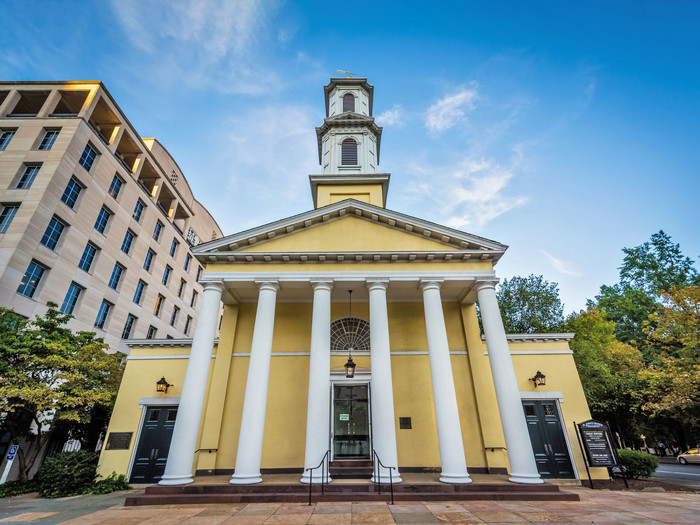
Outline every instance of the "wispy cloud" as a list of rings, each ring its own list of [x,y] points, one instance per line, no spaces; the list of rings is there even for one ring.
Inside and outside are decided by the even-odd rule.
[[[425,115],[425,125],[431,133],[439,133],[452,127],[465,117],[465,113],[475,108],[475,102],[478,97],[477,88],[474,86],[470,88],[463,87],[455,93],[445,96],[429,107]]]
[[[548,252],[544,250],[540,250],[540,253],[544,255],[555,269],[561,273],[568,275],[575,276],[579,276],[584,275],[580,272],[575,270],[570,262],[565,261],[556,257]]]
[[[378,123],[383,126],[404,126],[404,111],[401,105],[396,104],[392,108],[385,111],[376,117]]]
[[[274,81],[274,74],[260,66],[257,49],[263,39],[289,38],[288,29],[282,38],[279,30],[271,30],[268,17],[277,9],[277,2],[256,0],[153,0],[146,2],[138,0],[112,0],[112,6],[117,19],[131,44],[141,52],[134,56],[141,65],[149,68],[151,74],[172,78],[193,86],[202,85],[213,86],[223,91],[242,93],[257,93],[269,89]]]

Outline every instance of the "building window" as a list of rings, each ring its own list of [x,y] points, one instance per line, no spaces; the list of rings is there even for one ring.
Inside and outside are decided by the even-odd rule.
[[[157,221],[155,227],[154,226],[153,238],[154,240],[159,241],[163,229],[163,225],[164,224],[159,221]]]
[[[83,289],[73,281],[70,285],[60,309],[64,314],[72,314],[76,306],[81,293]]]
[[[153,339],[155,338],[157,333],[157,330],[153,325],[149,326],[146,336],[146,339]]]
[[[103,235],[107,227],[111,214],[106,208],[102,208],[99,213],[95,223],[94,228]]]
[[[175,306],[174,305],[173,310],[171,316],[170,324],[171,326],[175,326],[178,316],[180,310],[179,307]]]
[[[87,171],[90,172],[94,164],[97,154],[97,153],[88,143],[85,148],[79,160],[79,164]]]
[[[184,279],[181,279],[178,290],[178,298],[182,298],[183,295],[185,290],[186,283]]]
[[[192,258],[193,257],[189,254],[187,254],[185,260],[183,267],[184,271],[188,271]]]
[[[157,297],[155,305],[153,314],[157,317],[161,317],[160,316],[162,309],[163,304],[165,300],[164,296],[163,296],[159,294]]]
[[[192,296],[190,304],[190,307],[194,308],[195,307],[197,302],[198,292],[195,290],[193,290]]]
[[[49,248],[54,250],[66,226],[64,223],[55,217],[53,217],[49,223],[42,238],[40,242]]]
[[[131,230],[127,230],[121,246],[121,250],[128,255],[132,247],[135,234]]]
[[[177,240],[173,239],[172,244],[171,242],[170,255],[171,257],[175,257],[179,243]]]
[[[118,263],[114,267],[108,285],[111,288],[116,290],[118,287],[123,274],[126,269]]]
[[[139,280],[136,287],[133,299],[133,302],[138,305],[140,305],[147,285],[144,281],[140,280]]]
[[[136,204],[134,210],[132,217],[135,221],[140,223],[144,207],[144,203],[139,199]]]
[[[2,211],[0,211],[0,233],[5,233],[9,227],[16,213],[19,208],[19,205],[13,204],[9,204],[7,205],[2,205]]]
[[[191,327],[192,317],[188,315],[186,319],[184,330],[184,334],[189,336],[189,332]]]
[[[95,328],[104,329],[110,312],[113,305],[105,300],[103,300],[99,309],[94,325]]]
[[[110,186],[108,190],[108,194],[116,200],[119,195],[124,182],[119,176],[115,175],[112,180]]]
[[[39,145],[38,150],[50,150],[52,147],[59,133],[59,130],[45,130],[44,135]]]
[[[143,268],[150,273],[155,254],[153,251],[149,249],[146,254],[143,266]]]
[[[198,267],[196,274],[196,281],[199,281],[202,273],[203,271],[202,266]]]
[[[4,151],[9,144],[15,134],[16,130],[0,130],[0,151]]]
[[[343,112],[354,112],[355,110],[355,98],[352,94],[348,93],[346,93],[343,97]]]
[[[98,248],[88,242],[80,259],[78,266],[81,269],[87,272],[89,272],[91,268],[97,252]]]
[[[46,270],[45,267],[35,261],[31,261],[23,277],[17,290],[18,293],[27,297],[32,298]]]
[[[82,190],[82,186],[74,179],[71,179],[68,183],[62,195],[61,199],[66,205],[72,209],[74,209],[75,205]]]
[[[167,287],[172,270],[170,266],[166,266],[164,270],[164,271],[161,283]]]
[[[352,139],[347,139],[342,142],[341,147],[341,165],[358,165],[357,148],[357,143]]]
[[[350,347],[355,351],[370,351],[370,325],[366,320],[355,317],[344,317],[331,322],[331,329],[330,346],[332,352],[347,352]]]
[[[17,184],[16,189],[29,189],[34,181],[40,169],[41,165],[25,165],[24,171]]]
[[[121,337],[123,339],[129,339],[131,335],[133,329],[137,321],[137,318],[131,314],[128,314],[126,320]]]

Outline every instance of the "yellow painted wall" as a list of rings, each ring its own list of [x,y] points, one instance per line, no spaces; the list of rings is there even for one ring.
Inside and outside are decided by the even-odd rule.
[[[329,185],[319,184],[317,188],[316,208],[321,207],[348,199],[353,199],[380,207],[384,207],[382,184],[350,185],[343,185],[337,184]]]

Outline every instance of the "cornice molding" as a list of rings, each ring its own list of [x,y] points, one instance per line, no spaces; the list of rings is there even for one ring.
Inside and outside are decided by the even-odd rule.
[[[506,336],[508,343],[529,343],[552,342],[567,342],[573,339],[576,333],[534,333],[532,334],[506,334]],[[485,337],[482,333],[482,341],[485,341]]]

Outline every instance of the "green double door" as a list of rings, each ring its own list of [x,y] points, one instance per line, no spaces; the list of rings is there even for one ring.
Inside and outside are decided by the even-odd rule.
[[[559,415],[558,407],[554,401],[523,401],[523,406],[538,471],[543,478],[575,478],[575,474],[573,469]]]
[[[130,481],[134,483],[154,483],[160,480],[164,472],[167,460],[173,431],[177,415],[178,406],[159,406],[157,407],[148,407],[146,413],[131,473]]]

